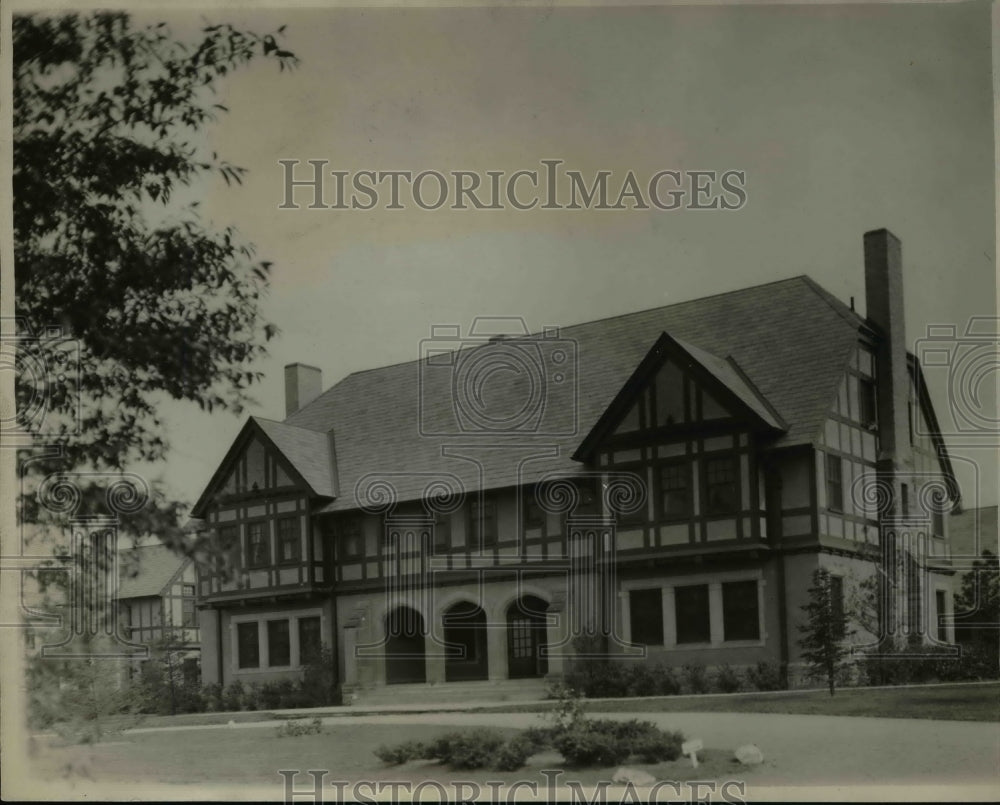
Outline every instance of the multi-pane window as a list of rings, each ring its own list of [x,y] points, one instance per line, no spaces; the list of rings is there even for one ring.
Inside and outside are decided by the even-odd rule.
[[[238,662],[239,668],[258,668],[260,664],[259,655],[259,635],[257,622],[237,623]]]
[[[268,648],[268,666],[291,666],[290,651],[290,632],[288,619],[267,620]]]
[[[730,514],[736,512],[738,499],[737,482],[736,458],[732,456],[727,456],[706,459],[705,467],[706,509],[708,514]]]
[[[825,462],[826,476],[827,507],[834,511],[843,511],[843,498],[842,463],[840,457],[832,454],[826,454]]]
[[[871,380],[865,379],[861,379],[858,384],[859,402],[859,418],[862,425],[868,428],[874,427],[877,423],[876,400],[875,383]]]
[[[343,558],[357,558],[362,556],[364,552],[364,543],[361,519],[357,517],[347,517],[340,520],[337,526],[337,533],[338,541]]]
[[[597,492],[595,483],[591,482],[583,481],[577,484],[579,492],[579,500],[573,511],[573,515],[578,516],[597,516],[602,513],[601,504],[601,500]]]
[[[647,589],[631,590],[629,594],[629,614],[631,630],[631,642],[646,645],[664,645],[664,636],[662,610],[662,593],[660,588]]]
[[[497,541],[497,530],[495,502],[491,500],[478,501],[473,499],[470,506],[470,527],[469,532],[474,538],[478,534],[483,547],[489,547],[495,545]]]
[[[186,596],[195,596],[195,584],[185,583],[182,586],[182,594]]]
[[[674,591],[675,599],[676,630],[677,644],[692,643],[708,643],[711,639],[709,592],[708,584],[677,586]]]
[[[300,664],[308,664],[319,657],[322,649],[321,626],[321,620],[319,616],[298,618]]]
[[[298,517],[284,517],[277,520],[279,562],[295,562],[301,559],[301,543]]]
[[[940,504],[936,503],[932,509],[931,513],[932,529],[933,536],[944,538],[945,535],[944,514],[940,507]]]
[[[687,461],[663,464],[660,468],[660,478],[662,509],[664,520],[687,519],[692,514],[691,488],[691,468]]]
[[[724,640],[728,641],[745,640],[760,640],[758,592],[756,580],[722,583],[722,593]]]
[[[248,563],[250,567],[258,567],[265,566],[270,563],[269,550],[269,542],[265,522],[254,522],[247,525],[248,544]]]
[[[189,628],[197,627],[197,613],[195,605],[195,599],[186,597],[182,599],[182,627]]]

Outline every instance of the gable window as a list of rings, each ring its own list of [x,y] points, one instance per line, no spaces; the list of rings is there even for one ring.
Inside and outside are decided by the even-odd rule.
[[[708,514],[731,514],[736,512],[738,499],[737,484],[736,459],[732,456],[708,458],[705,463],[706,509]]]
[[[474,539],[478,534],[482,548],[493,546],[497,543],[497,530],[495,502],[491,500],[473,500],[470,505],[469,512],[469,533]]]
[[[601,502],[596,490],[595,482],[581,481],[576,483],[579,493],[579,500],[573,511],[573,516],[597,516],[601,515]]]
[[[337,527],[338,545],[343,559],[353,559],[360,558],[364,552],[364,545],[361,521],[359,517],[349,517],[339,520]]]
[[[691,498],[691,471],[690,464],[686,461],[663,464],[660,467],[661,503],[664,520],[672,520],[689,518],[692,513]]]
[[[259,635],[257,622],[237,623],[238,662],[239,668],[258,668],[260,664],[259,657]]]
[[[839,512],[843,511],[843,496],[842,465],[840,456],[826,454],[825,460],[827,504],[828,509]]]
[[[933,537],[944,538],[945,534],[944,515],[943,511],[939,508],[940,504],[936,502],[931,512],[932,533]]]
[[[299,648],[300,664],[308,664],[318,659],[321,655],[322,650],[321,627],[321,618],[316,616],[298,618]]]
[[[676,587],[674,591],[675,597],[676,630],[677,644],[694,643],[708,643],[711,639],[709,589],[707,584]]]
[[[867,428],[874,428],[877,423],[876,400],[875,384],[872,380],[861,378],[858,385],[859,401],[859,418],[862,425]]]
[[[660,588],[647,589],[631,590],[629,594],[629,615],[631,631],[631,642],[646,645],[664,645],[664,636],[662,610],[662,593]]]
[[[722,583],[724,641],[750,640],[760,640],[758,595],[757,580]]]
[[[264,522],[255,522],[247,524],[249,567],[259,567],[268,565],[270,561],[269,541]]]
[[[279,561],[286,563],[299,561],[301,557],[301,544],[298,517],[286,517],[278,519],[278,541]]]

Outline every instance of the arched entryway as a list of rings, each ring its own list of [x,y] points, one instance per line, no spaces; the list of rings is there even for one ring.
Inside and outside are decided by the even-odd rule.
[[[544,676],[548,671],[548,662],[541,650],[546,641],[546,612],[548,604],[538,596],[526,595],[516,600],[508,607],[507,618],[508,677],[512,679],[538,677]]]
[[[488,679],[488,659],[486,621],[486,614],[481,608],[470,602],[459,602],[448,609],[443,616],[443,624],[447,655],[445,662],[445,681],[483,680]]]
[[[420,613],[410,607],[399,607],[387,613],[385,625],[387,639],[386,644],[386,684],[418,683],[426,681],[425,654],[425,636],[426,632],[423,618]]]

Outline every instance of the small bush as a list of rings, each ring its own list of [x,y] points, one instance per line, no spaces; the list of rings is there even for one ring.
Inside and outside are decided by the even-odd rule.
[[[243,684],[239,679],[230,683],[225,689],[222,696],[222,706],[225,711],[237,711],[242,710],[244,705],[245,691]]]
[[[709,690],[709,684],[707,672],[705,666],[701,664],[685,664],[682,670],[685,683],[689,693],[698,694],[707,693]]]
[[[717,668],[714,681],[718,691],[724,693],[731,693],[738,692],[742,686],[742,681],[737,671],[727,664],[723,664]]]
[[[494,759],[493,768],[498,771],[515,771],[523,767],[528,757],[537,751],[531,741],[522,734],[514,737],[501,746]]]
[[[374,754],[385,763],[392,765],[398,765],[407,762],[412,759],[428,757],[427,749],[423,743],[416,741],[409,741],[392,746],[382,745],[374,749]]]
[[[783,679],[780,667],[762,660],[755,665],[747,668],[745,674],[748,687],[758,691],[773,691],[786,689],[786,685]]]
[[[448,756],[446,762],[457,769],[479,769],[491,766],[494,759],[504,742],[503,738],[495,730],[485,729],[477,729],[464,733],[460,733],[448,743]]]
[[[322,723],[319,718],[315,718],[307,722],[303,721],[288,720],[277,729],[277,737],[293,737],[312,734],[320,734],[322,731]]]
[[[595,725],[602,723],[583,721],[555,736],[554,746],[563,756],[566,762],[573,766],[594,766],[603,767],[617,765],[625,761],[631,753],[631,745],[611,732],[603,730]]]
[[[682,733],[657,730],[655,734],[650,734],[642,736],[633,743],[632,752],[644,763],[654,763],[675,760],[680,757],[684,738]]]
[[[667,666],[662,664],[658,664],[653,668],[652,672],[655,683],[655,695],[678,695],[681,691],[681,684],[673,670]]]
[[[205,706],[206,712],[219,712],[225,709],[224,704],[223,687],[217,683],[211,683],[203,686],[203,699]]]
[[[554,729],[539,727],[532,727],[524,730],[519,737],[523,738],[531,746],[532,753],[536,753],[545,749],[551,746],[555,733]]]

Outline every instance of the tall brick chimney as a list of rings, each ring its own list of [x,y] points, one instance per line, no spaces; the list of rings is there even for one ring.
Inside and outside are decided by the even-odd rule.
[[[299,363],[293,363],[285,366],[285,385],[286,417],[291,415],[318,397],[322,390],[322,374],[319,368]]]
[[[867,317],[878,329],[883,337],[877,352],[877,406],[880,440],[880,459],[891,461],[894,467],[899,468],[900,464],[909,462],[911,452],[907,403],[909,394],[909,382],[904,321],[903,273],[900,240],[885,228],[864,233],[865,280]]]

